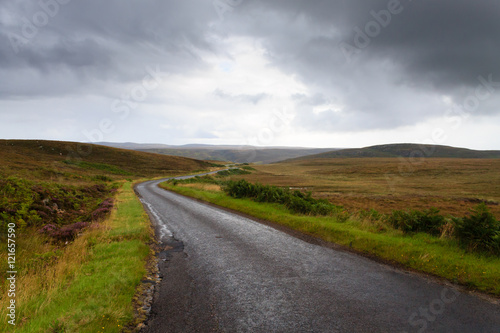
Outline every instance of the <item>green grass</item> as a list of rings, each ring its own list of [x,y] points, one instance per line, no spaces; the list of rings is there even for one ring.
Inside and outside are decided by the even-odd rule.
[[[29,276],[19,276],[18,286],[20,293],[17,297],[18,307],[16,332],[118,332],[133,319],[132,301],[138,285],[145,274],[145,261],[150,252],[148,244],[151,233],[149,221],[140,202],[135,196],[130,183],[126,183],[117,195],[117,208],[106,222],[100,228],[91,228],[64,249],[59,261],[46,272],[33,273]],[[11,328],[4,319],[0,324],[0,332]],[[5,318],[4,312],[2,303],[2,318]],[[23,286],[26,290],[23,295]]]
[[[115,166],[103,163],[95,163],[80,161],[64,160],[63,163],[71,165],[73,165],[86,169],[93,169],[100,170],[108,172],[112,174],[123,175],[133,175],[133,174]]]
[[[258,218],[274,222],[325,240],[349,247],[358,252],[379,258],[415,270],[431,274],[480,291],[500,296],[500,258],[465,252],[454,241],[423,234],[405,235],[401,232],[390,228],[375,232],[372,225],[367,225],[361,220],[353,217],[346,222],[340,223],[332,217],[322,217],[291,214],[287,209],[277,204],[257,203],[248,199],[234,199],[221,192],[213,192],[163,183],[161,187],[189,196],[242,212]]]
[[[233,175],[244,175],[251,174],[251,172],[237,168],[233,169],[230,169],[217,172],[217,176],[221,177],[225,177]]]

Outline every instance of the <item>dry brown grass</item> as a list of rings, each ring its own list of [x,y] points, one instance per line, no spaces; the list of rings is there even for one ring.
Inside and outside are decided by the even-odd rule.
[[[215,184],[197,183],[193,183],[191,184],[182,184],[178,186],[180,186],[193,188],[208,191],[212,191],[219,192],[221,191],[221,187],[220,186]]]
[[[334,203],[342,205],[351,211],[371,208],[387,213],[394,209],[423,209],[433,207],[440,209],[442,213],[457,216],[464,215],[481,200],[485,200],[496,217],[500,216],[500,159],[475,159],[429,158],[411,163],[408,159],[386,158],[336,158],[298,161],[266,165],[256,165],[257,172],[247,175],[233,177],[246,179],[251,182],[259,182],[272,185],[296,187],[312,191],[315,198],[326,198]]]

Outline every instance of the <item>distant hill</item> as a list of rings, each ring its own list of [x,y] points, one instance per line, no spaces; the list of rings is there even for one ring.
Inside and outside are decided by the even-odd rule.
[[[333,149],[331,148],[325,148],[321,149],[317,148],[252,148],[248,147],[241,149],[222,149],[214,147],[201,148],[152,149],[139,149],[142,151],[169,155],[189,157],[204,160],[227,161],[231,161],[237,163],[255,163],[259,162],[264,163],[272,163],[287,159],[288,159],[330,151]]]
[[[93,144],[99,145],[117,148],[124,149],[132,150],[147,149],[154,149],[171,148],[176,146],[164,145],[166,144],[146,143],[139,143],[127,142],[123,143],[107,142],[96,142]]]
[[[441,158],[500,158],[500,151],[493,150],[483,151],[452,147],[451,146],[433,145],[411,144],[388,144],[384,145],[379,145],[362,148],[344,149],[296,158],[288,160],[302,160],[326,158],[347,158],[386,157],[390,158],[401,157],[418,157]]]
[[[333,151],[336,148],[315,148],[293,147],[262,147],[230,145],[219,145],[191,144],[176,146],[172,145],[141,143],[123,143],[99,142],[96,144],[107,146],[153,153],[175,156],[179,156],[209,161],[229,161],[237,163],[272,163],[287,159]]]
[[[314,148],[297,147],[269,146],[263,147],[259,147],[248,145],[219,145],[201,144],[193,143],[195,144],[176,145],[172,145],[153,143],[141,143],[127,142],[123,143],[111,142],[94,142],[93,144],[101,145],[118,148],[135,150],[140,149],[196,149],[219,150],[235,150],[258,149],[316,149]],[[323,150],[329,151],[334,150],[334,148],[326,148]]]
[[[62,177],[66,174],[99,175],[112,175],[116,177],[150,177],[189,172],[208,168],[212,165],[206,162],[193,159],[175,156],[168,156],[89,144],[70,142],[35,140],[0,140],[0,176],[18,175],[23,172],[23,176],[31,178],[35,177],[44,178],[48,175],[58,175]]]

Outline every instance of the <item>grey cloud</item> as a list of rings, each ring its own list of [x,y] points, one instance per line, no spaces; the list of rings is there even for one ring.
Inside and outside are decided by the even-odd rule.
[[[0,1],[0,100],[28,100],[43,97],[102,95],[113,98],[122,92],[122,86],[143,80],[146,66],[159,66],[162,72],[190,76],[207,69],[206,55],[223,58],[231,55],[223,46],[230,44],[232,37],[243,37],[261,46],[270,68],[276,68],[294,78],[308,90],[289,97],[295,105],[296,118],[293,125],[313,131],[346,131],[396,128],[421,122],[444,115],[449,105],[443,102],[444,96],[460,107],[468,96],[474,96],[480,76],[500,83],[500,2],[493,0],[472,1],[464,0],[419,1],[401,0],[402,12],[391,16],[391,21],[348,61],[339,45],[344,42],[355,46],[356,28],[364,30],[368,22],[377,22],[372,13],[386,10],[391,0],[310,0],[245,0],[220,20],[211,0],[166,0],[122,1],[74,0],[65,5],[16,53],[11,44],[12,34],[22,35],[23,24],[41,10],[38,1]],[[247,103],[257,105],[271,95],[263,88],[260,94],[249,94],[244,91],[227,92],[220,89],[213,90],[213,96],[234,103]],[[487,100],[483,100],[471,116],[499,114],[500,86],[493,85]],[[316,110],[331,104],[338,106],[342,110]]]
[[[235,33],[252,34],[261,39],[271,63],[286,72],[295,75],[308,85],[312,96],[318,96],[324,92],[328,99],[341,102],[351,118],[360,120],[368,114],[373,114],[375,119],[386,119],[382,121],[362,121],[369,128],[382,128],[407,125],[444,114],[447,107],[437,99],[441,96],[449,96],[456,105],[460,106],[466,96],[474,96],[474,91],[480,82],[477,78],[492,75],[494,82],[500,82],[500,42],[500,3],[490,0],[475,2],[463,0],[425,1],[400,1],[401,12],[391,16],[391,22],[385,27],[381,27],[380,33],[370,39],[370,44],[352,57],[354,61],[348,62],[339,46],[342,41],[354,45],[355,28],[364,29],[369,22],[376,22],[372,11],[377,13],[388,8],[389,0],[369,1],[254,1],[239,13],[230,26]],[[500,110],[491,100],[480,103],[474,114],[498,114]],[[327,127],[327,113],[319,117],[313,117],[318,128]],[[351,123],[339,128],[348,131],[352,128]],[[310,112],[308,108],[298,108],[296,112]],[[499,86],[493,95],[498,96]],[[339,118],[331,113],[332,120]],[[250,32],[248,26],[256,27]],[[398,116],[403,111],[405,116]]]
[[[216,96],[222,99],[242,102],[254,104],[254,105],[259,103],[260,101],[269,97],[269,95],[265,93],[253,94],[239,94],[235,95],[227,93],[220,89],[217,89],[212,93]]]
[[[56,95],[70,91],[77,93],[92,91],[94,86],[100,88],[100,82],[121,84],[141,80],[144,75],[144,66],[158,64],[164,72],[175,73],[185,73],[205,67],[201,52],[215,52],[211,45],[206,39],[207,27],[217,16],[210,3],[199,1],[169,1],[149,0],[137,2],[105,1],[89,0],[85,1],[72,1],[65,5],[60,5],[54,17],[49,17],[47,24],[37,27],[35,18],[38,13],[45,13],[38,3],[0,3],[0,13],[11,18],[8,23],[0,25],[0,69],[6,82],[16,75],[19,69],[36,72],[44,76],[44,87],[37,81],[28,80],[22,85],[15,86],[10,89],[4,87],[0,94],[5,96],[15,92],[16,95],[37,95],[36,88],[40,87],[40,94]],[[61,70],[77,80],[69,79],[67,88],[59,91],[58,74]],[[18,36],[24,43],[12,45],[13,36]],[[53,82],[54,89],[51,93],[47,91]],[[28,24],[36,29],[26,28]],[[27,36],[26,31],[34,32]],[[102,89],[93,92],[103,93]]]
[[[303,105],[315,106],[322,105],[332,102],[326,98],[322,93],[316,93],[315,95],[309,96],[305,94],[294,94],[290,97],[294,100],[298,102]]]

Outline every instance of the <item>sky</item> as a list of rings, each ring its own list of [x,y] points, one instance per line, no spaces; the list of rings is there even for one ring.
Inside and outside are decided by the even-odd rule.
[[[331,147],[359,147],[391,143],[415,143],[438,144],[484,150],[500,148],[500,2],[496,0],[465,1],[461,0],[330,0],[44,0],[36,1],[0,0],[0,139],[42,139],[87,142],[130,142],[180,145],[192,143],[269,146]]]

